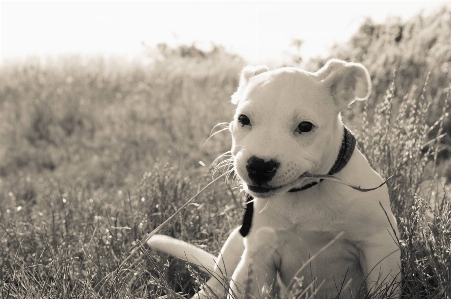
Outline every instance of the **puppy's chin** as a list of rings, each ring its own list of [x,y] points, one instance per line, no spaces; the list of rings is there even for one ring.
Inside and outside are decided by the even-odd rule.
[[[261,198],[268,198],[273,196],[279,193],[278,190],[279,192],[280,187],[272,188],[262,187],[249,185],[245,183],[243,183],[244,190],[249,194],[254,197]]]
[[[280,190],[280,186],[279,188],[269,188],[253,186],[243,183],[243,187],[244,191],[254,197],[261,198],[269,198],[277,194],[279,194]]]

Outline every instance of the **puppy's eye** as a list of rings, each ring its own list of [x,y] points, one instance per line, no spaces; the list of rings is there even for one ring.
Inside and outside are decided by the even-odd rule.
[[[250,120],[246,115],[242,114],[238,116],[238,122],[242,124],[242,126],[252,125],[251,124]]]
[[[313,130],[314,126],[312,123],[305,121],[299,124],[296,130],[297,132],[301,133],[305,133],[309,132]]]

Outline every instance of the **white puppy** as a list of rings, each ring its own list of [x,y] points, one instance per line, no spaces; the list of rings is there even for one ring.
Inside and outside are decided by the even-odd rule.
[[[229,294],[237,294],[238,298],[246,292],[260,298],[272,293],[278,277],[282,285],[289,286],[295,276],[303,279],[303,287],[311,285],[318,298],[329,298],[341,293],[341,298],[354,298],[359,291],[375,292],[393,283],[398,285],[400,278],[400,254],[396,241],[398,232],[395,218],[391,212],[388,193],[386,185],[369,192],[363,192],[329,179],[321,180],[313,176],[331,174],[343,182],[363,188],[374,188],[385,182],[371,167],[360,151],[354,147],[355,139],[342,123],[339,112],[356,100],[367,100],[371,90],[370,78],[366,68],[359,64],[335,60],[331,60],[315,74],[296,68],[283,68],[270,71],[265,67],[247,67],[243,69],[238,90],[232,97],[232,102],[237,105],[235,116],[230,126],[233,142],[231,151],[233,156],[234,169],[242,182],[244,191],[255,199],[248,205],[243,228],[234,230],[226,242],[216,263],[215,273],[232,273]],[[149,240],[149,245],[167,251],[167,239],[159,237]],[[186,253],[177,255],[189,258],[191,250],[180,242],[175,247]],[[206,285],[215,290],[220,289],[218,281],[213,278]],[[399,287],[393,287],[393,297],[399,296]],[[203,291],[194,297],[207,296]],[[224,298],[227,292],[216,291]],[[212,264],[211,258],[206,264]]]

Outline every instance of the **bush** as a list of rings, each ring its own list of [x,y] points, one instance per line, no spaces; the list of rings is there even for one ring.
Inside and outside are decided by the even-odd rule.
[[[360,27],[357,33],[346,43],[337,45],[332,49],[329,56],[351,61],[360,62],[368,68],[373,84],[373,91],[368,103],[368,121],[373,122],[373,116],[377,116],[376,105],[382,101],[387,90],[393,82],[395,86],[392,107],[392,113],[396,115],[406,97],[419,99],[421,95],[430,106],[425,115],[426,123],[431,127],[443,113],[442,109],[451,84],[451,48],[448,43],[451,38],[451,6],[445,6],[427,17],[420,14],[405,22],[397,18],[389,19],[385,24],[375,24],[371,19],[367,19]],[[440,141],[442,147],[438,154],[444,168],[440,170],[440,176],[450,172],[449,160],[451,151],[451,120],[447,116],[443,125],[443,132],[447,134]],[[363,106],[357,106],[345,114],[349,121],[359,121]],[[308,65],[309,69],[315,70],[324,64],[327,59],[318,58],[312,60]],[[429,131],[429,139],[434,138],[437,133],[436,129]],[[425,84],[427,79],[427,89],[422,88]],[[451,113],[449,106],[446,113]]]

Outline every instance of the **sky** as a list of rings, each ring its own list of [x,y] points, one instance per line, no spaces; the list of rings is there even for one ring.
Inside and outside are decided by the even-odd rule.
[[[173,45],[195,41],[220,43],[228,50],[244,57],[248,62],[257,63],[272,61],[280,61],[293,39],[303,40],[301,54],[304,59],[327,54],[327,50],[335,43],[345,42],[355,32],[366,17],[370,17],[376,22],[383,22],[388,17],[400,16],[404,21],[422,11],[428,14],[450,1],[431,1],[276,1],[269,2],[255,1],[184,1],[180,2],[170,1],[12,1],[0,1],[0,63],[9,59],[72,53],[112,55],[134,57],[143,53],[143,43],[150,47],[162,42]]]

